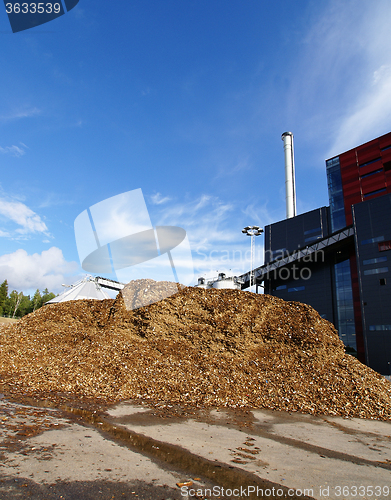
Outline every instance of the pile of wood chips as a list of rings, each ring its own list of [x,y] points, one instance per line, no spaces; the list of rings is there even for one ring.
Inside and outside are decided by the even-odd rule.
[[[188,407],[205,407],[212,406],[261,408],[387,420],[391,420],[391,384],[383,377],[344,352],[344,347],[333,326],[308,305],[284,301],[275,297],[234,290],[185,288],[171,296],[166,292],[176,284],[156,283],[150,280],[132,282],[112,301],[79,300],[45,306],[14,324],[0,326],[0,381],[22,394],[51,397],[70,395],[78,399],[89,398],[108,403],[126,399],[148,400],[153,404],[166,405],[179,404]],[[155,301],[159,296],[159,286],[164,299],[141,308],[133,309],[141,295],[152,294]]]

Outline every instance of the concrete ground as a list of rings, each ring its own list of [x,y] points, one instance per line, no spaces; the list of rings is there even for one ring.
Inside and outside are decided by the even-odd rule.
[[[152,408],[130,402],[122,402],[103,413],[86,411],[73,413],[9,402],[3,398],[0,402],[0,500],[15,498],[48,499],[98,499],[137,498],[163,500],[185,498],[315,498],[320,500],[337,499],[391,499],[391,422],[324,417],[263,410],[247,411],[221,409],[185,411],[179,408]]]

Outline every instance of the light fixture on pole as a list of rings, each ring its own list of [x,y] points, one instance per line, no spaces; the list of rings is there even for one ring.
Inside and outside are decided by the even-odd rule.
[[[254,264],[255,242],[255,236],[259,236],[263,233],[263,229],[262,229],[258,226],[246,226],[241,232],[251,237],[251,260],[250,281],[250,290],[254,283]]]

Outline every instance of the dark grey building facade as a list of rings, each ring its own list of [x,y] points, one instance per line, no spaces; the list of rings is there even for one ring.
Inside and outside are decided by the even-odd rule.
[[[365,346],[367,364],[382,373],[390,374],[391,359],[391,229],[391,193],[383,196],[352,206],[358,274],[358,280],[361,302],[362,327]]]
[[[254,271],[257,284],[263,284],[265,293],[277,296],[285,300],[307,303],[316,309],[321,316],[334,324],[347,351],[375,370],[386,375],[391,375],[391,166],[391,132],[331,159],[326,162],[330,206],[321,208],[269,225],[265,227],[265,264]],[[249,272],[242,276],[247,287]]]
[[[309,257],[297,258],[292,264],[277,269],[269,273],[264,282],[265,293],[277,296],[285,300],[293,300],[310,304],[326,319],[333,321],[332,277],[330,266],[330,255],[322,250]],[[319,239],[323,239],[329,235],[329,211],[327,206],[265,227],[265,265],[293,254],[300,249],[306,248],[309,244]]]
[[[356,334],[354,324],[354,315],[349,256],[354,250],[354,238],[353,233],[349,238],[329,244],[307,256],[296,259],[291,263],[265,274],[264,279],[264,291],[269,294],[277,296],[285,300],[296,301],[309,304],[317,310],[321,316],[334,324],[338,330],[340,336],[348,350],[353,353],[357,352]],[[295,252],[304,251],[318,241],[323,241],[332,236],[329,207],[323,207],[265,227],[265,265],[281,260],[288,255],[293,256]]]

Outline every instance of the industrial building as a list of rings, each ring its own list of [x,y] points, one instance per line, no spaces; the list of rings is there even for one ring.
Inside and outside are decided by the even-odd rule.
[[[347,350],[376,371],[386,375],[391,373],[391,137],[389,133],[330,159],[326,160],[329,200],[330,205],[296,216],[294,174],[293,135],[289,132],[283,135],[285,154],[287,219],[265,227],[265,256],[264,265],[254,270],[257,285],[263,284],[265,292],[287,300],[307,303],[316,309],[320,315],[334,324]],[[243,289],[249,286],[250,272],[241,277],[245,282]]]

